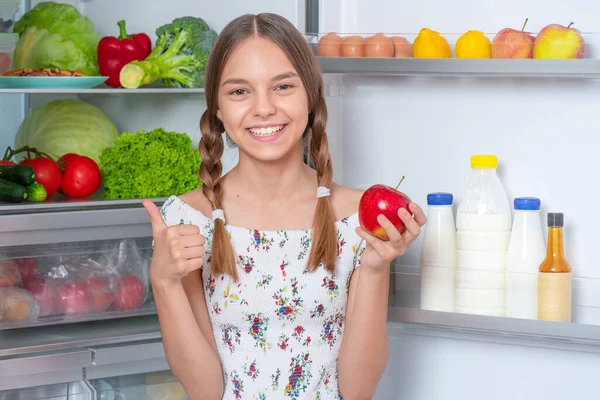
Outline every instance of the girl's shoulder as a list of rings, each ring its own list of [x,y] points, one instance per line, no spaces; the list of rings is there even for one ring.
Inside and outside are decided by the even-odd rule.
[[[348,216],[353,215],[358,212],[358,206],[362,195],[365,191],[346,187],[333,183],[331,190],[331,202],[335,219],[338,220]]]
[[[170,196],[161,207],[161,214],[165,222],[169,226],[179,224],[194,224],[199,225],[209,220],[208,216],[212,215],[212,208],[210,203],[204,195],[201,189],[197,189],[178,196],[174,195]],[[199,216],[200,221],[197,220]]]

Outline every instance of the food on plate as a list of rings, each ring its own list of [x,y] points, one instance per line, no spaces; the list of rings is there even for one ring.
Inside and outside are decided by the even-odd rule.
[[[317,55],[324,57],[341,57],[342,55],[341,49],[342,49],[343,38],[332,32],[322,37],[319,41],[317,45]]]
[[[476,30],[469,30],[460,36],[455,45],[455,50],[456,58],[478,59],[487,58],[491,58],[491,42],[485,35],[483,32]]]
[[[405,225],[398,215],[398,211],[401,207],[411,213],[408,207],[411,202],[410,198],[405,194],[392,187],[380,184],[376,184],[367,189],[361,197],[359,204],[359,223],[362,228],[373,235],[385,241],[389,240],[388,236],[377,220],[378,215],[383,214],[402,234],[406,229]]]
[[[23,284],[24,289],[28,291],[37,299],[39,306],[39,316],[42,317],[59,314],[59,302],[56,284],[52,279],[35,279]]]
[[[21,280],[24,285],[36,280],[39,279],[40,272],[38,266],[36,259],[27,257],[25,258],[20,258],[12,260],[17,264],[21,276]]]
[[[20,203],[27,199],[28,195],[27,188],[15,182],[7,180],[0,178],[0,201],[14,203]]]
[[[10,260],[0,260],[0,287],[9,287],[19,285],[21,282],[21,275],[18,266],[14,261]]]
[[[120,82],[123,87],[132,89],[149,84],[159,79],[168,87],[181,88],[199,88],[204,87],[204,72],[209,53],[217,37],[216,32],[210,28],[203,19],[194,17],[182,17],[174,20],[170,23],[160,27],[156,30],[157,40],[155,47],[145,60],[131,62],[123,67],[120,74]]]
[[[60,186],[62,176],[62,172],[57,162],[48,157],[42,156],[36,158],[21,160],[19,164],[32,167],[36,172],[36,182],[42,185],[46,192],[46,197],[49,198],[55,194]],[[37,190],[38,195],[42,195],[38,188]]]
[[[145,290],[143,282],[140,279],[133,275],[123,275],[117,281],[117,289],[115,293],[115,298],[114,307],[118,310],[132,310],[141,306],[145,299]]]
[[[90,307],[90,312],[98,313],[105,312],[113,303],[115,299],[115,294],[108,284],[107,280],[100,278],[88,278],[85,282],[85,289],[89,297]]]
[[[108,36],[101,39],[98,45],[98,62],[101,75],[110,77],[105,81],[106,85],[116,88],[120,87],[120,73],[123,66],[133,61],[143,61],[150,54],[152,45],[151,40],[145,33],[128,34],[126,28],[126,22],[122,20],[117,23],[121,32],[118,37]]]
[[[348,36],[344,38],[341,49],[342,57],[364,57],[365,53],[365,39],[360,36],[352,35],[354,36]]]
[[[23,321],[29,319],[37,319],[38,315],[38,304],[36,298],[30,294],[27,290],[21,288],[11,287],[0,288],[0,321]]]
[[[87,287],[84,282],[71,281],[61,286],[58,290],[58,303],[60,312],[67,315],[83,314],[90,311],[90,299],[87,291]]]
[[[499,31],[492,40],[491,51],[492,58],[521,59],[529,59],[533,58],[533,51],[535,39],[529,32],[523,31],[529,19],[526,19],[522,28],[520,31],[510,28],[506,28]]]
[[[414,41],[412,49],[414,58],[452,58],[452,53],[451,48],[447,40],[438,32],[427,28],[422,28]]]
[[[365,39],[365,57],[374,58],[390,58],[394,56],[394,44],[392,40],[388,37],[380,33],[379,33],[369,37]]]
[[[88,76],[97,76],[99,72],[97,57],[97,47],[100,36],[91,20],[81,15],[77,8],[71,5],[53,2],[41,2],[24,14],[14,26],[13,31],[19,34],[19,39],[14,55],[13,68],[17,69],[26,68],[57,68],[63,70],[77,71]]]
[[[60,188],[60,192],[72,198],[85,198],[95,193],[100,187],[102,182],[102,178],[100,170],[96,162],[88,157],[70,153],[61,158],[63,166],[63,173]]]
[[[86,75],[76,71],[57,69],[59,68],[23,68],[9,71],[1,75],[5,76],[30,77],[37,76],[35,77],[41,77],[82,77]]]
[[[200,158],[198,150],[193,147],[190,137],[184,133],[168,132],[161,128],[146,132],[142,130],[134,134],[125,132],[109,147],[104,150],[100,158],[100,169],[102,173],[104,189],[104,197],[108,199],[123,199],[159,197],[176,193],[180,194],[202,186],[199,177]]]
[[[29,185],[35,182],[36,178],[36,174],[34,169],[30,166],[26,165],[0,165],[0,178],[2,179],[9,180],[22,185]]]
[[[407,58],[411,57],[412,53],[412,46],[409,41],[405,38],[400,36],[390,37],[394,45],[394,58]]]
[[[54,100],[37,109],[23,121],[15,137],[15,146],[19,148],[26,145],[35,148],[56,158],[68,153],[73,153],[89,157],[98,163],[101,152],[106,147],[110,146],[119,135],[116,126],[100,108],[79,100],[68,99],[66,100]]]
[[[537,34],[534,45],[534,58],[539,59],[578,59],[583,58],[585,49],[585,42],[578,29],[570,27],[574,24],[571,22],[567,27],[557,24],[552,24],[545,27]]]

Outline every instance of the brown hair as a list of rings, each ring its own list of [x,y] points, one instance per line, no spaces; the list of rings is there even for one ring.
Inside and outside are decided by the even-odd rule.
[[[324,86],[318,63],[307,42],[300,33],[287,19],[275,14],[264,13],[256,15],[244,15],[230,22],[219,35],[209,56],[205,73],[205,91],[207,107],[201,118],[200,125],[202,136],[199,147],[202,160],[200,171],[204,194],[211,203],[213,210],[221,208],[221,192],[220,181],[222,170],[221,158],[224,150],[223,132],[224,126],[217,116],[218,106],[218,93],[222,72],[231,54],[239,44],[250,37],[261,37],[272,41],[279,46],[289,59],[303,83],[308,95],[309,111],[308,123],[303,136],[307,143],[312,162],[316,164],[318,186],[330,187],[332,181],[333,171],[326,132],[327,110],[324,94]],[[337,238],[334,218],[329,197],[323,197],[318,199],[313,225],[312,247],[306,267],[313,273],[322,262],[328,271],[333,272],[338,255]],[[224,274],[229,275],[237,281],[238,277],[235,255],[223,221],[216,219],[213,234],[211,256],[212,268],[215,275]]]

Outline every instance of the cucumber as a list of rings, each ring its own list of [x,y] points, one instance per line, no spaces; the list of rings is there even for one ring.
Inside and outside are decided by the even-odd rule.
[[[19,203],[24,201],[28,197],[27,188],[17,183],[4,179],[0,179],[0,201],[15,203]]]
[[[25,186],[29,185],[35,182],[36,175],[34,170],[31,166],[25,165],[0,165],[0,178],[12,181]]]
[[[42,202],[46,199],[47,195],[47,191],[45,190],[44,186],[37,182],[34,182],[34,183],[28,186],[27,187],[28,200],[30,201],[37,202]]]

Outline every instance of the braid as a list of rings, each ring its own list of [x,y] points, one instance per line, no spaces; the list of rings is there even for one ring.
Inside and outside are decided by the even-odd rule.
[[[203,192],[206,198],[210,201],[213,210],[221,208],[221,187],[220,182],[222,170],[221,158],[224,150],[224,145],[222,135],[223,130],[220,122],[211,121],[206,110],[202,116],[200,122],[200,128],[202,133],[202,137],[199,147],[200,154],[202,161],[200,169],[200,177],[203,184]],[[212,269],[215,275],[225,274],[231,276],[236,282],[238,279],[235,256],[224,222],[220,219],[214,220],[214,228],[212,241],[211,258]]]

